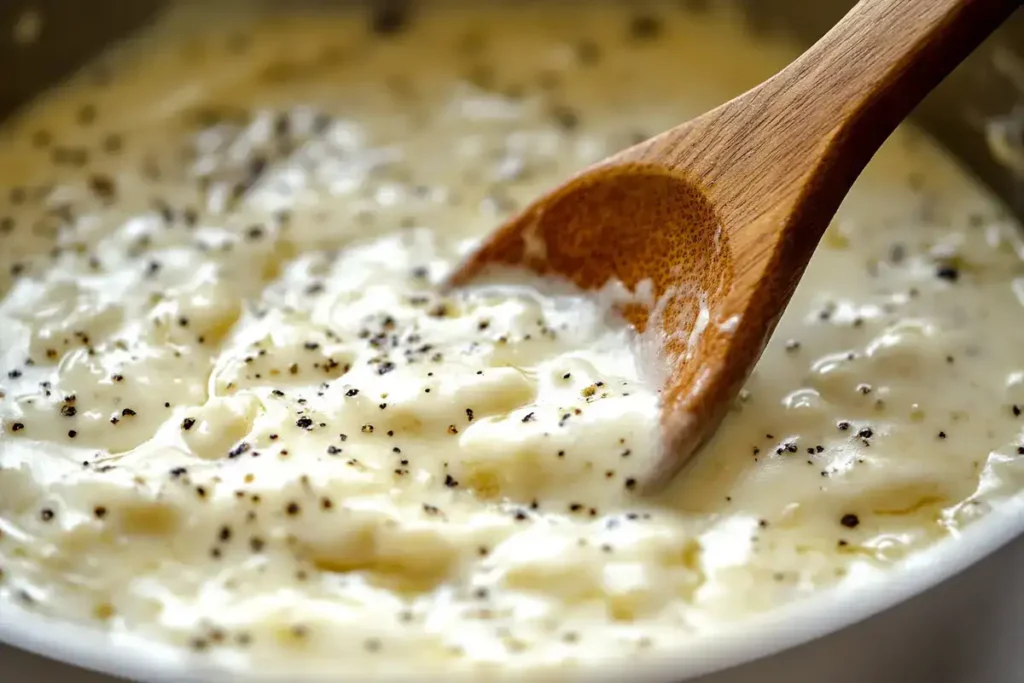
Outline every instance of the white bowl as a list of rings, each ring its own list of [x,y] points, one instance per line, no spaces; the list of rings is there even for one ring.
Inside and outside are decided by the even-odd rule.
[[[1018,498],[971,525],[960,537],[952,537],[862,585],[838,588],[749,620],[729,632],[683,642],[671,655],[581,669],[576,677],[583,680],[634,681],[673,683],[719,672],[702,679],[702,683],[735,683],[752,680],[855,682],[910,681],[982,683],[1019,683],[1024,680],[1024,660],[1013,645],[1024,645],[1024,582],[1015,581],[1024,562],[1024,499]],[[132,680],[171,683],[221,681],[232,677],[211,667],[200,657],[158,644],[48,618],[5,603],[0,614],[0,641],[60,662]],[[0,672],[16,671],[13,680],[76,682],[71,670],[0,648]],[[973,636],[975,661],[999,666],[996,656],[1004,659],[1003,670],[993,669],[983,679],[948,667],[924,677],[896,669],[943,661]],[[360,681],[360,677],[350,671],[326,674],[319,680]],[[1001,642],[1013,648],[987,652],[977,645],[997,645]],[[964,578],[939,586],[972,565],[977,565]],[[1006,606],[1003,615],[985,615],[979,604],[990,612]],[[846,628],[875,615],[859,628]],[[783,656],[755,661],[788,650]],[[269,680],[256,672],[252,680]],[[891,650],[885,658],[878,655],[885,649]]]

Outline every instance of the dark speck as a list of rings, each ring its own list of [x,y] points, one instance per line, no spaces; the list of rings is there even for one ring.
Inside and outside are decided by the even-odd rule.
[[[48,130],[36,130],[32,136],[32,142],[35,147],[40,148],[47,148],[52,142],[52,136]]]
[[[95,105],[87,104],[80,108],[77,114],[77,119],[80,124],[84,125],[88,125],[95,121],[97,113]]]
[[[103,150],[108,153],[114,154],[120,151],[123,146],[123,138],[116,134],[110,134],[105,137],[102,143]]]
[[[629,29],[631,37],[642,40],[647,40],[657,38],[661,32],[662,28],[660,20],[656,17],[649,15],[638,15],[631,20]]]
[[[599,61],[601,54],[600,48],[596,42],[589,40],[583,40],[576,47],[576,55],[579,62],[585,65],[591,65]]]
[[[950,282],[956,282],[959,277],[959,270],[951,265],[945,264],[943,265],[939,265],[936,269],[936,275],[938,278],[946,280]]]
[[[579,118],[575,111],[563,105],[559,105],[552,108],[551,114],[553,119],[560,128],[566,131],[571,131],[576,129],[579,124]]]
[[[408,27],[409,19],[409,9],[406,2],[399,0],[390,0],[380,3],[374,10],[370,19],[370,30],[375,34],[383,36],[389,36],[399,34]]]
[[[95,174],[89,178],[88,183],[90,189],[97,198],[108,202],[116,197],[116,186],[113,180],[108,176],[100,174]]]

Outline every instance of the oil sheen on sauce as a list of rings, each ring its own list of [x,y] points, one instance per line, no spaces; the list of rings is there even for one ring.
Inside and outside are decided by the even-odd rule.
[[[1015,495],[1024,483],[1024,271],[1019,226],[922,134],[903,128],[880,152],[841,209],[733,413],[693,466],[661,498],[640,499],[628,489],[651,455],[658,397],[639,380],[628,331],[586,299],[526,284],[484,287],[441,297],[435,285],[485,231],[576,169],[728,99],[773,73],[795,55],[790,47],[748,35],[735,17],[663,7],[644,13],[620,7],[555,8],[529,4],[513,9],[452,8],[401,14],[172,18],[146,38],[35,103],[4,128],[0,156],[0,598],[8,605],[166,642],[228,667],[294,673],[338,667],[367,676],[438,671],[540,672],[663,651],[718,634],[758,613],[898,566]]]

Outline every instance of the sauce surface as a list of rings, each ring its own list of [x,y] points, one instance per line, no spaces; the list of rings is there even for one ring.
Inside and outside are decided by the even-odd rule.
[[[890,570],[1019,493],[1024,483],[1024,245],[1011,218],[922,134],[905,127],[886,144],[845,202],[732,414],[692,467],[662,497],[640,500],[629,489],[652,455],[658,396],[639,380],[628,331],[591,301],[538,283],[504,283],[441,297],[434,286],[484,232],[572,171],[726,100],[771,75],[796,54],[786,45],[751,35],[729,14],[526,6],[513,9],[441,8],[412,16],[339,14],[253,18],[175,15],[145,41],[37,102],[3,129],[0,160],[0,598],[29,609],[173,643],[232,667],[296,672],[340,665],[367,675],[456,670],[541,672],[674,648],[720,632],[759,612]]]

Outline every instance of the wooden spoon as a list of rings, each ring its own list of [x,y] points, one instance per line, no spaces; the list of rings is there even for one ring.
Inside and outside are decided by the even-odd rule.
[[[490,264],[517,266],[570,280],[585,291],[599,289],[611,280],[652,294],[621,304],[621,312],[640,334],[661,382],[661,450],[656,464],[640,482],[645,490],[655,490],[671,479],[715,431],[762,352],[827,225],[858,175],[886,138],[924,96],[1021,4],[1021,0],[861,0],[837,25],[791,65],[754,89],[711,111],[596,164],[538,200],[491,235],[448,279],[451,286],[465,285]]]

